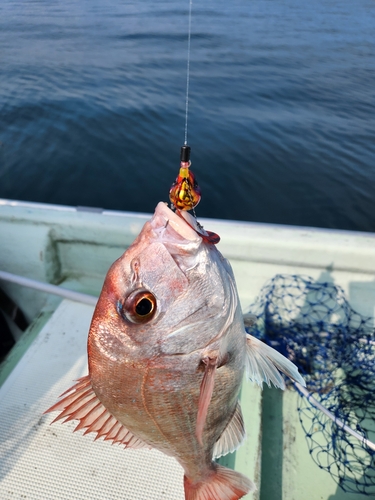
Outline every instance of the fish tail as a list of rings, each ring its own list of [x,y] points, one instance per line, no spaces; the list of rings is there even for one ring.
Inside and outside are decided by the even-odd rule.
[[[255,490],[256,488],[253,482],[242,474],[217,464],[214,464],[208,475],[204,480],[195,483],[186,476],[184,476],[184,480],[185,500],[236,500],[241,498],[247,493]]]

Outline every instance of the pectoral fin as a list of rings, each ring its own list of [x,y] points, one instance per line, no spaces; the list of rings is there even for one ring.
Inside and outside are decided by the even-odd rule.
[[[285,390],[285,383],[280,371],[301,385],[306,386],[305,381],[299,373],[297,368],[291,361],[274,349],[258,339],[247,333],[247,354],[246,361],[248,377],[259,385],[265,382],[270,386],[271,382],[277,387]]]
[[[102,437],[106,440],[110,440],[114,443],[119,443],[128,448],[150,448],[150,446],[127,430],[101,403],[93,390],[89,376],[80,378],[75,385],[60,396],[64,398],[43,413],[60,411],[60,414],[54,419],[52,423],[64,418],[64,423],[71,420],[79,420],[79,425],[73,430],[86,429],[85,434],[92,432],[97,434],[95,439]]]
[[[205,365],[205,372],[201,384],[200,389],[200,393],[198,405],[198,410],[196,426],[196,436],[198,441],[201,445],[203,444],[202,440],[203,430],[208,412],[208,408],[210,403],[213,391],[215,378],[216,370],[218,366],[218,355],[212,356],[207,355],[201,360]]]

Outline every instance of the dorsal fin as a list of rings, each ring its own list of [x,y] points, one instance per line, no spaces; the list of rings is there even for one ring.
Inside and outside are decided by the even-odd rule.
[[[241,407],[238,400],[234,414],[229,422],[218,440],[215,444],[213,452],[213,458],[215,459],[227,454],[233,452],[241,445],[244,440],[246,436],[243,419]]]
[[[128,448],[152,448],[147,444],[135,436],[120,423],[104,406],[97,397],[92,387],[89,375],[79,379],[76,384],[62,394],[60,397],[65,396],[61,400],[44,412],[45,413],[56,411],[60,411],[60,414],[54,419],[52,423],[64,418],[64,423],[71,420],[80,420],[74,431],[81,429],[86,429],[85,434],[93,432],[97,433],[96,438],[104,437],[104,440],[110,440],[114,443],[119,443]]]
[[[247,354],[246,358],[247,372],[249,378],[261,386],[264,381],[271,387],[271,382],[277,387],[285,390],[285,383],[280,371],[301,385],[306,386],[305,381],[299,373],[297,368],[293,363],[280,353],[260,340],[248,334],[246,335],[247,345]]]

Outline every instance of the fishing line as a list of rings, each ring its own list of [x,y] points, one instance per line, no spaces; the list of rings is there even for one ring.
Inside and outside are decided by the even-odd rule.
[[[189,93],[190,73],[190,58],[191,36],[191,28],[192,6],[192,0],[189,0],[189,9],[188,32],[188,45],[187,64],[187,68],[186,91],[185,114],[185,134],[184,145],[187,145],[188,118]]]
[[[192,1],[193,0],[189,0],[188,33],[187,75],[186,76],[186,92],[185,115],[185,131],[184,144],[181,148],[180,153],[180,168],[178,176],[170,188],[169,195],[172,209],[187,210],[192,210],[195,218],[196,218],[195,209],[201,198],[201,192],[194,175],[189,168],[191,164],[190,157],[191,148],[187,145],[188,125],[189,88],[190,78],[190,58],[191,36]]]

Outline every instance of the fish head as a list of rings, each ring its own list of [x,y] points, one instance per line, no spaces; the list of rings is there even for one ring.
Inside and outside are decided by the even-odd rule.
[[[237,295],[230,265],[205,235],[206,234],[191,215],[185,212],[173,212],[163,203],[159,203],[151,220],[146,223],[136,240],[111,267],[106,277],[90,328],[89,341],[99,344],[102,351],[106,349],[108,355],[113,357],[130,355],[134,357],[148,358],[164,354],[185,354],[203,348],[223,336],[233,319],[237,306]]]

